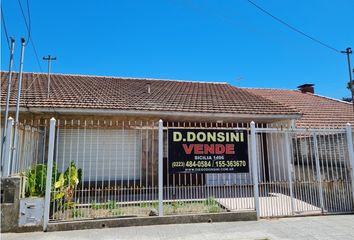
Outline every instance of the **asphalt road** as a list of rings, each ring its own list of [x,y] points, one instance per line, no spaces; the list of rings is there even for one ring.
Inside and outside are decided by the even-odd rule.
[[[304,239],[339,240],[354,240],[354,215],[340,215],[336,216],[300,217],[275,219],[246,222],[218,223],[185,224],[132,227],[83,230],[60,232],[51,232],[45,233],[41,232],[25,233],[13,233],[1,234],[1,239],[6,240],[64,240],[69,240],[73,239],[78,240],[84,239],[93,240],[111,240],[115,239],[130,240],[164,240],[169,239],[184,240],[188,239],[199,240],[222,240],[255,239],[259,240],[264,239],[297,239],[306,240]]]

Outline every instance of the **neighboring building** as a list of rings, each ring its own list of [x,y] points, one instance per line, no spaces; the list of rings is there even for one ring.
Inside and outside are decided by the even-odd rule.
[[[354,124],[354,115],[353,104],[351,103],[331,98],[315,94],[313,84],[305,84],[298,87],[298,90],[273,89],[265,88],[242,88],[246,91],[293,108],[302,113],[302,117],[296,121],[296,127],[328,128],[343,128],[348,123]]]
[[[344,128],[348,122],[354,126],[354,112],[352,103],[347,102],[315,94],[314,84],[305,84],[300,86],[295,90],[276,89],[258,88],[243,88],[249,92],[297,109],[302,115],[301,119],[296,120],[296,127],[309,128]],[[333,134],[324,132],[323,134],[318,134],[317,139],[319,158],[322,169],[328,173],[323,175],[321,179],[337,179],[341,180],[348,174],[345,165],[347,157],[347,147],[346,134]],[[303,178],[308,179],[315,179],[315,170],[307,171],[307,167],[304,166],[303,159],[314,159],[315,152],[314,149],[313,135],[297,137],[293,139],[295,147],[294,150],[294,164],[297,169],[305,169]]]

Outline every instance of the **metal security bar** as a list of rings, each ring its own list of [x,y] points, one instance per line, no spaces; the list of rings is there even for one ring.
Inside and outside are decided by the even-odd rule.
[[[261,208],[261,216],[265,217],[280,216],[302,215],[307,214],[335,213],[354,212],[353,203],[352,183],[350,161],[348,154],[354,149],[348,149],[345,129],[290,129],[260,128],[256,131],[264,140],[261,144],[257,144],[257,149],[261,154],[260,177],[259,175],[261,196],[260,200]]]

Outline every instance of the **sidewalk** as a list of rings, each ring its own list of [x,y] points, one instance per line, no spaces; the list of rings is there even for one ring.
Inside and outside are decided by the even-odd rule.
[[[24,233],[17,233],[1,234],[3,240],[27,239],[25,240],[55,240],[72,239],[79,240],[83,239],[102,240],[111,240],[115,239],[130,240],[155,240],[176,239],[183,240],[187,239],[200,240],[222,240],[255,239],[259,240],[264,239],[297,239],[305,240],[303,239],[339,240],[354,239],[354,215],[341,215],[337,216],[299,217],[253,221],[249,222],[215,223],[189,224],[136,227],[101,229],[42,233],[44,232]]]

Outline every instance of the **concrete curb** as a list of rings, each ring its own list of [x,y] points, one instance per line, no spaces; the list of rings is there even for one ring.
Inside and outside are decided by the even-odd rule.
[[[38,232],[43,231],[43,226],[24,226],[20,227],[16,226],[14,227],[10,230],[5,232],[0,232],[3,233],[23,233],[34,232]]]
[[[222,213],[206,214],[190,215],[154,217],[144,217],[114,218],[106,219],[86,220],[82,220],[66,222],[55,222],[49,223],[48,228],[48,232],[57,231],[67,231],[74,230],[93,229],[106,228],[119,227],[142,226],[154,225],[171,224],[193,223],[214,222],[222,222],[245,221],[252,221],[257,220],[256,213],[255,211],[245,211],[243,212],[232,212]]]

